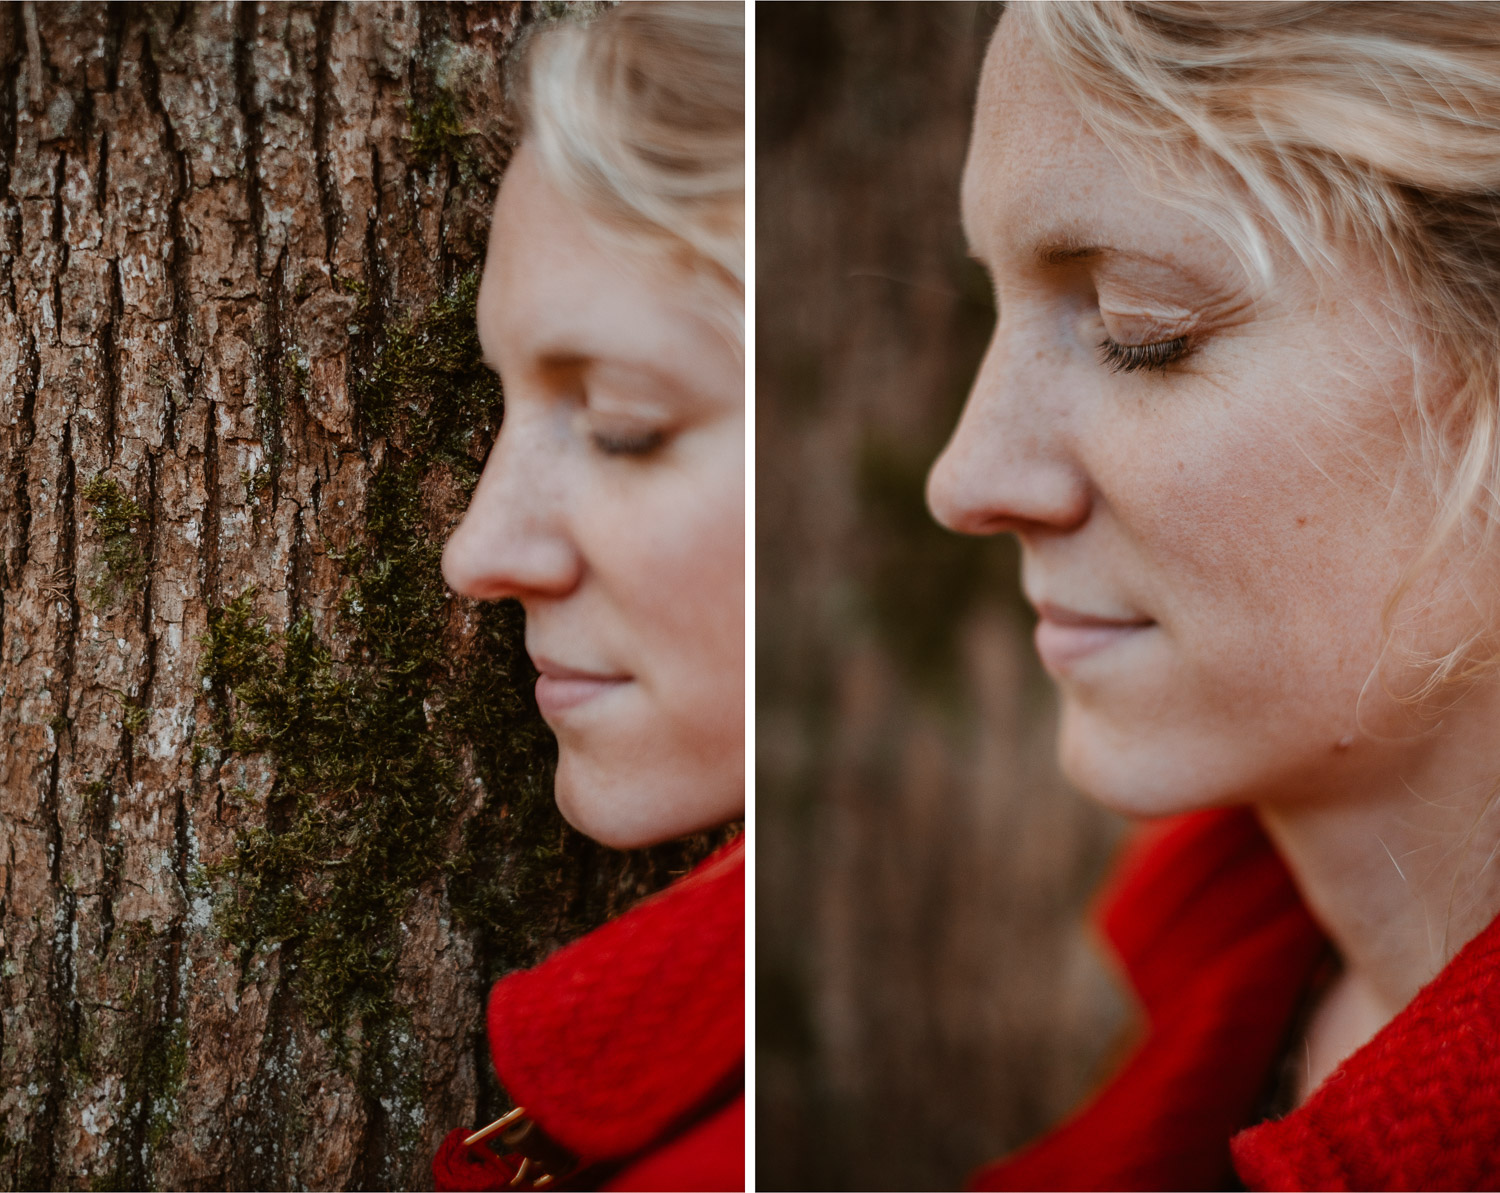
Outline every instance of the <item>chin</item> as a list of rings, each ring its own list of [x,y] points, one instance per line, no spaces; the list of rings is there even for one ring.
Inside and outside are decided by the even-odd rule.
[[[564,749],[560,753],[554,791],[560,812],[572,827],[602,844],[615,849],[645,848],[726,823],[743,814],[743,766],[733,775],[674,775],[651,770],[639,771],[594,765]]]
[[[659,836],[653,831],[649,816],[642,818],[635,808],[639,801],[630,791],[612,791],[595,776],[577,774],[581,767],[570,765],[567,754],[560,755],[555,784],[555,797],[561,815],[573,828],[606,846],[622,850],[649,846],[667,838]]]
[[[1119,724],[1065,700],[1059,729],[1058,758],[1064,776],[1085,795],[1110,810],[1131,817],[1156,818],[1251,801],[1254,796],[1235,782],[1237,743],[1204,740],[1203,735],[1168,730],[1159,725]]]

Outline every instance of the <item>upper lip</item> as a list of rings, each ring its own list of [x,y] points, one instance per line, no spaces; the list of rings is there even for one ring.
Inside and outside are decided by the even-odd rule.
[[[549,679],[598,681],[603,682],[624,680],[629,677],[622,674],[567,666],[547,656],[528,651],[538,672]]]
[[[1058,625],[1081,627],[1112,628],[1140,627],[1154,624],[1153,619],[1142,616],[1112,616],[1087,613],[1048,601],[1032,601],[1040,618]]]

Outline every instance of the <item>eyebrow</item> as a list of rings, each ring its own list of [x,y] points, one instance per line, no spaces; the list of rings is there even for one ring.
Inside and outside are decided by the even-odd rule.
[[[1041,265],[1052,266],[1094,259],[1102,256],[1115,254],[1116,250],[1104,246],[1065,241],[1040,245],[1034,251],[1035,260]]]
[[[1052,267],[1074,263],[1106,260],[1145,264],[1180,273],[1193,273],[1184,263],[1169,256],[1108,245],[1061,238],[1042,242],[1033,251],[1033,258],[1039,266]]]
[[[1042,266],[1055,266],[1107,257],[1122,257],[1167,263],[1149,255],[1122,251],[1109,246],[1063,239],[1043,243],[1034,248],[1032,255],[1035,262]],[[968,249],[968,256],[982,265],[987,264],[978,250],[971,245]]]
[[[566,351],[548,351],[542,353],[536,360],[544,371],[555,372],[585,368],[594,359],[588,355]],[[479,359],[481,364],[499,376],[502,372],[500,362],[487,353],[482,352]]]
[[[538,362],[544,370],[558,372],[580,370],[586,369],[596,358],[589,354],[572,351],[561,351],[553,350],[541,353],[538,358]]]
[[[685,384],[684,378],[655,360],[576,351],[562,349],[545,351],[537,358],[537,362],[544,371],[554,374],[568,373],[583,375],[599,369],[622,372],[644,380],[658,389],[691,395],[691,388]]]

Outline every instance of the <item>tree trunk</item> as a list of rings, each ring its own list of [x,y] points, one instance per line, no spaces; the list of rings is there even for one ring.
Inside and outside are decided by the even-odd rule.
[[[501,62],[535,12],[523,4],[25,4],[0,9],[0,975],[0,1186],[19,1188],[427,1187],[429,1152],[447,1130],[500,1112],[480,1025],[487,983],[610,915],[704,851],[702,840],[645,855],[614,855],[565,830],[551,802],[552,741],[535,712],[518,608],[452,598],[436,570],[441,542],[463,508],[502,412],[498,386],[479,364],[471,314],[491,202],[510,142],[499,108]]]

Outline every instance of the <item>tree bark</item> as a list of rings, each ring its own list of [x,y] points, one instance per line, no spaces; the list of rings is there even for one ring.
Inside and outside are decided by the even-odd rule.
[[[428,1155],[444,1133],[503,1109],[484,1051],[480,1009],[489,981],[616,912],[704,851],[702,839],[644,855],[614,855],[565,830],[551,802],[552,740],[536,715],[516,606],[479,606],[446,593],[436,568],[441,541],[462,510],[501,415],[500,389],[479,364],[471,313],[491,202],[511,141],[500,108],[502,62],[537,11],[519,4],[25,4],[0,9],[0,894],[0,1185],[10,1188],[428,1187]]]

